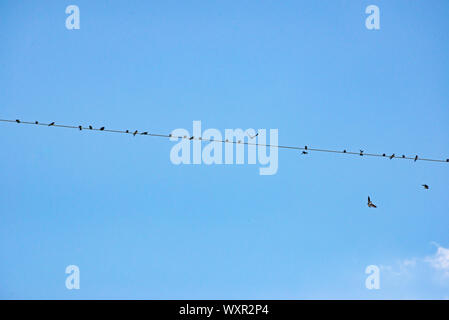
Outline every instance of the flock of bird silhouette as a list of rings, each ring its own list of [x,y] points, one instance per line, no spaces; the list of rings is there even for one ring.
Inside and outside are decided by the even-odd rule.
[[[372,202],[370,198],[370,196],[368,196],[368,202],[367,204],[369,208],[376,208],[378,207],[374,204]],[[422,184],[423,188],[427,190],[429,189],[429,186],[426,184]]]
[[[369,195],[367,205],[370,208],[377,208],[377,207],[371,200]],[[303,155],[307,155],[308,153],[308,146],[306,145],[301,153]],[[259,133],[256,133],[254,136],[248,135],[250,139],[253,139],[258,136]],[[430,188],[427,184],[422,184],[422,187],[427,190]],[[388,156],[390,160],[396,157],[394,153],[389,156]],[[132,133],[134,137],[135,136],[139,133],[137,129]],[[85,128],[82,125],[78,126],[78,127],[80,131],[87,128]],[[362,150],[358,150],[360,151],[359,155],[362,156],[364,155],[364,151]],[[417,154],[413,160],[416,162],[419,158]],[[47,126],[54,126],[56,122],[52,122]],[[90,125],[87,127],[89,130],[93,130],[94,128]],[[142,132],[141,135],[148,135],[148,132]],[[97,130],[104,131],[105,127],[102,127]],[[191,136],[188,140],[193,140],[195,136]],[[17,124],[22,122],[18,119],[16,119]],[[40,123],[37,121],[34,122],[37,126]],[[386,157],[387,156],[384,152],[381,156]],[[125,133],[130,133],[130,131],[126,129]],[[347,151],[343,149],[343,153],[347,153]],[[402,154],[402,158],[406,158],[406,156]],[[449,162],[449,159],[446,159],[446,162]],[[169,136],[172,137],[171,133]]]
[[[367,204],[369,208],[376,208],[378,207],[374,204],[372,202],[370,198],[370,196],[368,196],[368,202]],[[424,189],[428,190],[429,188],[430,187],[426,184],[424,184],[422,185]]]
[[[370,196],[368,196],[368,200],[367,205],[370,208],[377,208],[377,206],[371,202]],[[300,153],[304,155],[308,154],[309,153],[305,150],[309,150],[308,149],[307,145],[303,148],[306,149]],[[426,184],[422,184],[423,188],[427,190],[429,189],[429,186]],[[394,152],[393,154],[389,156],[389,158],[390,160],[396,157],[395,156]],[[416,162],[419,158],[417,154],[414,158],[414,162]],[[359,150],[360,152],[360,156],[363,156],[363,150]],[[382,154],[383,157],[386,157],[386,153]],[[407,156],[403,155],[402,154],[402,158],[404,158]],[[346,150],[343,150],[343,153],[346,153]],[[449,162],[449,159],[446,159],[447,162]]]

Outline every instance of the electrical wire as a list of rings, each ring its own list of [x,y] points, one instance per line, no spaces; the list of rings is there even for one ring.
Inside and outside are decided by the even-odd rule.
[[[137,130],[132,131],[130,130],[119,130],[107,129],[103,127],[99,128],[80,126],[66,125],[53,123],[43,123],[36,121],[34,122],[22,121],[18,119],[14,120],[0,119],[0,122],[33,125],[51,127],[67,128],[71,129],[99,131],[105,132],[135,135],[141,135],[153,137],[173,138],[206,141],[224,143],[249,145],[271,147],[282,149],[290,149],[302,151],[306,153],[310,151],[316,152],[335,153],[349,155],[355,155],[373,157],[380,157],[390,159],[401,159],[417,161],[444,162],[449,163],[449,159],[444,160],[440,159],[422,158],[417,156],[417,155],[410,157],[404,155],[400,156],[383,154],[365,153],[360,149],[360,152],[356,152],[326,149],[311,148],[306,146],[302,147],[281,145],[264,144],[241,141],[235,141],[212,139],[208,139],[200,137],[175,136],[171,134],[161,134],[146,132],[147,131],[141,132]]]

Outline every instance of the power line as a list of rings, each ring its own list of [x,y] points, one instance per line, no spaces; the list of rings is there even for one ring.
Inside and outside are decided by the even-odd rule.
[[[374,157],[379,157],[391,159],[401,159],[417,161],[445,162],[449,163],[449,159],[444,160],[438,159],[422,158],[417,156],[409,157],[404,155],[400,156],[383,154],[365,153],[361,150],[358,152],[324,149],[311,148],[306,146],[302,147],[278,145],[264,144],[241,141],[235,141],[212,139],[207,139],[200,137],[176,136],[169,134],[159,134],[147,132],[148,131],[141,132],[137,130],[132,131],[130,130],[117,130],[107,129],[103,127],[99,128],[80,126],[66,125],[53,123],[41,123],[37,121],[33,122],[14,120],[0,119],[1,122],[32,125],[65,128],[81,130],[99,131],[124,134],[129,134],[134,136],[138,135],[142,135],[154,137],[172,138],[195,140],[214,142],[236,144],[251,145],[258,146],[273,147],[281,149],[290,149],[302,151],[306,153],[310,151],[317,152],[335,153],[349,155],[354,155]]]

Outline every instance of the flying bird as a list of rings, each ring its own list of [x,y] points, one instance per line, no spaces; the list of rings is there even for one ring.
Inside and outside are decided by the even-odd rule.
[[[418,155],[416,155],[414,159],[414,161],[415,163],[418,159]]]
[[[18,123],[22,123],[21,122],[19,119],[16,119],[17,124]]]
[[[55,122],[53,122],[48,125],[49,126],[54,126],[55,124]]]
[[[425,188],[424,189],[428,190],[429,188],[430,187],[426,184],[421,185]]]
[[[368,203],[367,204],[369,208],[377,208],[377,206],[372,203],[370,198],[368,195]]]
[[[309,153],[305,151],[302,151],[303,156],[304,155]]]
[[[389,159],[393,159],[395,156],[394,152],[389,158]]]

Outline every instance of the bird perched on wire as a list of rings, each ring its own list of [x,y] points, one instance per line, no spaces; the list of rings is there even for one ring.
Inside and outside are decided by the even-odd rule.
[[[21,122],[19,119],[16,119],[17,124],[18,123],[22,123]]]
[[[360,156],[363,156],[363,152],[365,151],[361,150],[360,151]]]
[[[307,145],[303,148],[306,150],[308,150],[308,146]]]
[[[428,190],[429,188],[430,187],[426,184],[421,185],[425,188],[424,189]]]
[[[133,137],[134,135],[135,137],[138,132],[138,130],[137,130],[133,133]]]
[[[394,152],[389,158],[389,159],[393,159],[395,156]]]
[[[369,196],[368,197],[368,203],[367,204],[369,208],[377,208],[377,206],[373,204]]]
[[[145,132],[141,133],[141,135],[147,135],[148,133],[149,132]]]
[[[129,133],[129,130],[124,131],[127,133]]]
[[[195,139],[194,138],[194,136],[192,136],[188,139],[191,140]]]
[[[51,122],[48,126],[54,126],[55,124],[55,122]]]
[[[385,157],[386,155],[387,154],[383,153],[382,156]]]
[[[405,155],[402,155],[402,158],[405,158]]]
[[[106,128],[104,127],[102,127],[98,130],[102,131]]]
[[[418,159],[418,155],[416,155],[414,159],[414,161],[415,163]]]
[[[89,129],[92,130],[94,128],[90,125],[89,124]]]
[[[343,149],[343,153],[346,153],[348,151],[344,150]]]
[[[78,126],[79,130],[81,131],[82,130],[82,126]]]
[[[40,123],[37,121],[35,121],[36,126],[38,124]]]

